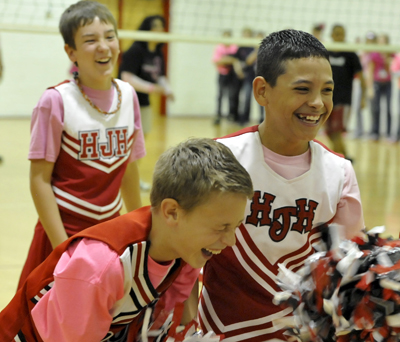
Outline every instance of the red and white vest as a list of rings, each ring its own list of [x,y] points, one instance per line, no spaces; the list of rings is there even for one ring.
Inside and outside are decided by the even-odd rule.
[[[168,274],[156,289],[152,286],[147,270],[147,261],[150,244],[147,240],[151,227],[151,214],[150,207],[144,207],[124,215],[89,228],[75,235],[56,248],[44,262],[33,271],[8,305],[0,314],[0,341],[16,341],[43,342],[35,327],[31,314],[33,308],[47,292],[51,290],[54,281],[53,272],[58,261],[71,242],[80,238],[89,238],[101,241],[107,244],[120,255],[120,259],[123,265],[124,273],[124,296],[114,304],[112,309],[113,317],[109,332],[102,341],[125,342],[128,329],[130,335],[135,336],[140,330],[146,308],[156,304],[161,294],[169,288],[185,264],[181,259],[176,259],[172,265]]]
[[[116,80],[121,90],[121,108],[116,114],[102,114],[95,109],[85,100],[76,84],[69,81],[60,84],[54,88],[62,95],[64,110],[64,128],[60,153],[54,167],[52,178],[53,188],[66,230],[72,229],[72,233],[119,215],[122,204],[120,189],[122,178],[126,169],[133,142],[134,124],[133,94],[131,86],[125,82]],[[117,107],[118,97],[115,92],[110,112]]]
[[[334,217],[340,200],[345,178],[344,159],[333,153],[317,142],[311,141],[310,146],[312,159],[309,171],[294,179],[287,180],[274,172],[265,162],[260,138],[257,127],[252,127],[218,140],[230,148],[239,161],[251,175],[255,191],[253,199],[247,203],[244,223],[236,230],[236,245],[231,248],[227,248],[217,257],[211,259],[206,265],[204,271],[204,284],[199,311],[200,321],[203,329],[225,335],[225,341],[265,341],[275,338],[282,338],[278,328],[272,325],[273,320],[290,314],[291,309],[283,309],[273,304],[272,299],[275,293],[282,290],[276,285],[275,279],[278,272],[278,264],[282,263],[291,270],[295,271],[301,267],[305,259],[313,253],[312,245],[320,236],[315,227],[328,222]]]

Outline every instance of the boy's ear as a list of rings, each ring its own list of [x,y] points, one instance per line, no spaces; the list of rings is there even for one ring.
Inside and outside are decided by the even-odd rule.
[[[65,52],[67,53],[68,57],[71,61],[71,62],[75,63],[76,62],[76,58],[75,54],[76,50],[71,47],[67,44],[65,44],[64,47]]]
[[[171,225],[175,225],[178,221],[181,209],[178,203],[175,199],[170,198],[166,198],[161,202],[160,209],[162,215],[167,224]]]
[[[256,100],[261,106],[266,106],[268,102],[268,99],[267,95],[268,89],[271,88],[270,86],[262,76],[257,76],[253,81],[253,93]]]

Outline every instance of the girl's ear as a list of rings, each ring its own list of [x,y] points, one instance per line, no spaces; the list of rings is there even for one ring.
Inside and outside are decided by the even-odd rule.
[[[76,65],[77,63],[76,55],[75,54],[76,50],[71,47],[67,44],[65,44],[64,47],[65,52],[66,52],[68,57],[71,61],[72,62]]]
[[[253,81],[253,93],[256,100],[261,106],[266,106],[268,102],[267,92],[270,87],[270,86],[262,76],[257,76]]]

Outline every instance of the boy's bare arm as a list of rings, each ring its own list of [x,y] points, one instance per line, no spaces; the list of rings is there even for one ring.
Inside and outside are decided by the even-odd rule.
[[[189,323],[194,319],[196,319],[197,315],[198,302],[199,298],[199,282],[200,281],[196,280],[191,293],[187,300],[185,301],[184,305],[184,309],[181,321],[181,325],[185,325]]]
[[[148,93],[146,94],[155,93],[163,94],[164,92],[164,88],[159,85],[158,84],[146,81],[136,75],[132,73],[127,71],[123,71],[122,73],[121,71],[121,80],[122,80],[129,83],[137,92]]]
[[[142,205],[141,201],[140,192],[139,172],[137,163],[136,161],[128,164],[127,168],[123,177],[121,185],[121,192],[123,199],[127,212],[140,208]]]
[[[246,64],[248,65],[252,65],[256,62],[258,53],[258,48],[256,48],[247,56],[246,60]]]
[[[164,89],[164,95],[169,99],[173,101],[174,99],[174,95],[171,87],[169,81],[166,76],[163,76],[159,77],[157,84],[160,86]]]
[[[62,222],[59,210],[51,184],[51,175],[55,164],[42,159],[37,160],[32,160],[30,168],[30,189],[33,200],[41,222],[53,248],[57,246],[67,239],[68,237]]]
[[[232,65],[237,59],[235,57],[227,55],[226,55],[222,57],[217,61],[214,63],[219,66],[228,65]]]

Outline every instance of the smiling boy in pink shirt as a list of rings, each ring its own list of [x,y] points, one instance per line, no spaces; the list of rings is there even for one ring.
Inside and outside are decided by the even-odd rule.
[[[57,247],[49,257],[29,275],[26,281],[9,304],[0,314],[0,334],[2,341],[25,341],[66,342],[107,341],[130,342],[139,341],[141,334],[146,335],[159,307],[157,301],[164,303],[164,310],[168,313],[177,305],[185,304],[184,313],[179,323],[186,325],[196,316],[199,289],[194,285],[204,264],[227,247],[235,244],[235,229],[242,223],[246,201],[253,196],[252,182],[249,175],[226,146],[211,139],[190,139],[167,151],[160,157],[155,167],[150,205],[84,230]],[[153,316],[149,322],[146,316]]]
[[[247,203],[244,221],[236,232],[236,245],[226,249],[207,263],[204,269],[202,294],[199,311],[200,323],[204,331],[213,331],[232,341],[249,341],[256,342],[285,340],[280,327],[273,325],[273,320],[290,314],[291,310],[279,308],[271,302],[276,291],[281,291],[275,281],[280,262],[294,272],[302,266],[306,258],[314,252],[312,245],[320,236],[317,226],[333,222],[345,227],[346,239],[356,235],[364,228],[360,195],[353,167],[349,161],[331,151],[314,139],[333,109],[332,97],[334,85],[328,51],[316,38],[305,32],[293,30],[283,30],[269,35],[261,43],[257,58],[257,76],[253,82],[253,93],[256,100],[265,110],[265,119],[260,125],[247,128],[217,140],[230,148],[235,156],[251,175],[255,191],[253,199]]]

